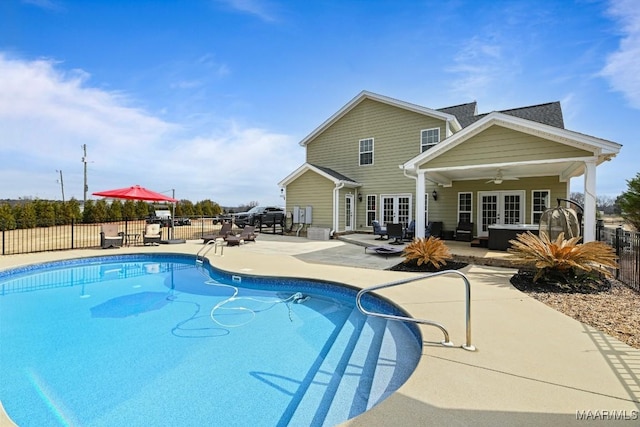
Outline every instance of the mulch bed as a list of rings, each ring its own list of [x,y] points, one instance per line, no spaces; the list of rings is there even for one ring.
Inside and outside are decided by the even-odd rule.
[[[402,262],[389,268],[388,270],[396,271],[413,272],[436,272],[446,270],[458,270],[467,266],[469,264],[459,262],[449,261],[444,265],[439,268],[435,268],[432,264],[423,264],[418,266],[416,261],[406,263]]]

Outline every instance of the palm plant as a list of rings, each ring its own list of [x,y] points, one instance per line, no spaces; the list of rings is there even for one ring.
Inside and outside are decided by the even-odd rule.
[[[415,262],[419,266],[424,264],[428,266],[431,265],[436,269],[437,269],[446,264],[448,260],[452,259],[452,256],[448,248],[443,241],[435,237],[431,236],[428,238],[423,238],[415,239],[404,248],[403,253],[404,259],[403,263]]]
[[[617,268],[616,255],[612,247],[602,242],[593,241],[582,244],[577,244],[582,237],[574,237],[565,241],[563,232],[552,242],[544,232],[539,236],[529,232],[519,234],[516,240],[510,240],[512,247],[507,250],[513,257],[514,261],[535,267],[536,273],[533,279],[535,283],[542,278],[546,281],[561,280],[567,283],[578,281],[584,276],[596,272],[608,277],[612,275],[610,268]]]

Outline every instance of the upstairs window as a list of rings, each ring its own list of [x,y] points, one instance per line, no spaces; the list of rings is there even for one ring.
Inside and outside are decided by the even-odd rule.
[[[372,137],[367,139],[363,139],[359,141],[359,165],[373,165],[373,160],[374,140]]]
[[[426,129],[421,131],[421,152],[423,152],[434,146],[440,142],[440,128],[432,128],[430,129]]]

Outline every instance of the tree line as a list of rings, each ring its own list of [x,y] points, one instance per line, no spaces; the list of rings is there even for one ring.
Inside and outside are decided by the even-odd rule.
[[[147,202],[130,200],[122,201],[116,199],[109,203],[104,198],[96,201],[88,200],[82,209],[81,203],[73,197],[70,201],[26,200],[0,202],[0,230],[6,230],[21,229],[59,225],[67,225],[73,223],[95,223],[128,220],[140,220],[154,214],[154,205]],[[212,217],[222,213],[222,208],[216,203],[210,200],[205,200],[194,203],[188,200],[180,200],[175,207],[175,217]],[[169,209],[173,209],[171,205],[167,205]]]

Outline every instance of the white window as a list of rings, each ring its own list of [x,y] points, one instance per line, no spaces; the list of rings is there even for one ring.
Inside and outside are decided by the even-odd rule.
[[[440,142],[440,128],[432,128],[430,129],[426,129],[421,131],[421,152],[423,152],[434,146]]]
[[[372,222],[376,219],[377,207],[377,199],[376,195],[367,195],[366,200],[366,216],[367,226],[372,226]]]
[[[550,190],[533,190],[532,193],[532,211],[531,218],[533,224],[539,224],[542,215],[544,211],[550,207]]]
[[[373,160],[374,140],[372,137],[367,139],[363,139],[359,141],[359,165],[373,165]]]
[[[471,223],[472,213],[472,192],[462,192],[458,194],[458,222],[465,223]]]

